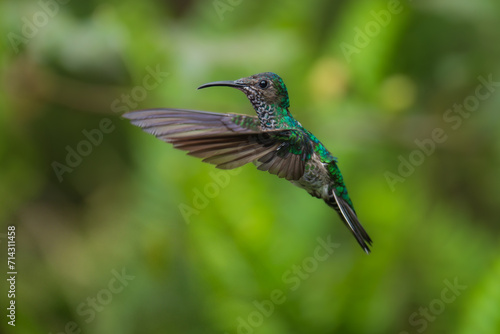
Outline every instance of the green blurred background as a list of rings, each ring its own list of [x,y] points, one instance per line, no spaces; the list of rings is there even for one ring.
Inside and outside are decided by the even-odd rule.
[[[399,1],[251,1],[247,0],[185,1],[84,1],[53,0],[31,1],[12,0],[0,2],[1,61],[0,118],[0,238],[2,267],[6,274],[6,226],[17,226],[17,315],[15,328],[6,324],[7,286],[2,284],[2,332],[22,333],[430,333],[500,333],[500,262],[498,241],[500,208],[500,89],[500,2],[493,0]],[[374,241],[372,255],[364,254],[333,210],[304,191],[249,164],[228,175],[140,131],[119,116],[125,111],[156,107],[172,107],[254,114],[242,92],[221,88],[199,91],[195,87],[210,81],[235,79],[264,71],[274,71],[284,78],[291,98],[291,112],[337,156],[357,212]],[[316,257],[320,241],[336,243],[333,253]],[[464,102],[472,112],[452,111]],[[430,141],[436,128],[440,134],[441,142]],[[83,152],[85,156],[68,158],[69,151]],[[416,142],[424,142],[428,154],[421,153]],[[95,144],[89,144],[85,133],[92,133]]]

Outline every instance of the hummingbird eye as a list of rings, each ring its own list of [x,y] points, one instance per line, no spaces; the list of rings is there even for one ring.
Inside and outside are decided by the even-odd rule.
[[[259,83],[259,87],[263,89],[267,88],[268,86],[268,81],[264,80],[261,80]]]

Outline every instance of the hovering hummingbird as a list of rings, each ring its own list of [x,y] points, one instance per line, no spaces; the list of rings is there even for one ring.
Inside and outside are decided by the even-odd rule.
[[[205,162],[214,164],[221,169],[232,169],[253,162],[259,170],[267,171],[289,181],[295,185],[306,190],[312,196],[323,199],[329,206],[335,209],[346,226],[350,229],[357,241],[366,253],[370,252],[369,246],[372,241],[358,219],[337,164],[337,160],[314,135],[304,128],[289,112],[289,99],[286,87],[282,79],[276,74],[268,72],[258,74],[232,81],[219,81],[201,85],[198,89],[216,86],[226,86],[236,88],[244,93],[252,104],[257,116],[228,113],[220,113],[170,108],[135,111],[124,114],[136,126],[166,142],[173,144],[174,148],[188,151],[190,155],[201,158]]]

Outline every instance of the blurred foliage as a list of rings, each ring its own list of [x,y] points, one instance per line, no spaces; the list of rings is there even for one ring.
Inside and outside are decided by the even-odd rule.
[[[470,103],[482,78],[500,82],[500,2],[492,0],[399,1],[334,1],[322,0],[287,2],[231,0],[199,1],[118,1],[8,0],[0,3],[0,30],[5,42],[0,45],[0,143],[1,255],[4,260],[7,225],[17,226],[17,327],[8,326],[4,315],[0,327],[3,332],[30,333],[292,333],[500,333],[499,251],[500,183],[500,91],[494,91],[457,125],[446,120],[447,110],[457,104]],[[374,241],[373,254],[366,256],[329,206],[290,184],[248,165],[228,175],[175,150],[120,118],[121,112],[161,106],[253,114],[249,103],[239,91],[224,88],[196,91],[196,86],[209,81],[235,79],[267,70],[281,74],[289,89],[292,113],[337,156],[359,216]],[[446,139],[428,155],[423,155],[411,173],[389,186],[387,172],[397,175],[402,160],[418,159],[416,141],[430,140],[436,128],[443,129]],[[308,267],[321,238],[341,245],[326,259]],[[82,150],[87,154],[58,177],[53,163],[67,164],[69,150]],[[109,284],[121,270],[135,277],[109,299]],[[104,118],[110,121],[110,131],[93,138],[97,144],[85,148],[86,133],[99,128]],[[155,89],[144,90],[144,81],[153,70],[163,72]],[[309,273],[289,276],[294,267],[312,268]],[[279,303],[266,304],[277,290],[283,292]],[[88,302],[94,297],[98,304],[92,318]],[[2,286],[2,314],[6,313],[6,289]],[[186,221],[181,209],[187,206],[194,208]],[[456,282],[464,289],[452,292],[447,284]],[[208,196],[205,204],[198,193]]]

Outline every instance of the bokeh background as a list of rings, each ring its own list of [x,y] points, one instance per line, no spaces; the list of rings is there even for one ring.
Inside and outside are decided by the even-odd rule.
[[[422,333],[500,333],[499,181],[500,153],[500,3],[494,0],[348,1],[311,0],[297,2],[232,0],[198,1],[117,1],[9,0],[0,2],[1,61],[0,118],[0,237],[2,269],[6,274],[6,226],[16,225],[17,305],[16,327],[6,325],[7,286],[2,282],[2,332],[23,333]],[[291,112],[337,156],[357,212],[374,241],[372,255],[365,255],[332,209],[300,189],[249,164],[230,174],[213,174],[219,171],[141,131],[119,116],[125,111],[156,107],[172,107],[253,114],[243,93],[223,87],[197,91],[196,87],[210,81],[234,79],[269,70],[283,76],[291,96]],[[319,240],[335,243],[334,251],[318,258]],[[427,142],[427,154],[422,153],[415,141]],[[440,132],[440,142],[432,141],[433,131]],[[458,110],[465,102],[471,112]],[[94,144],[85,144],[91,132]],[[266,301],[279,295],[279,303]]]

